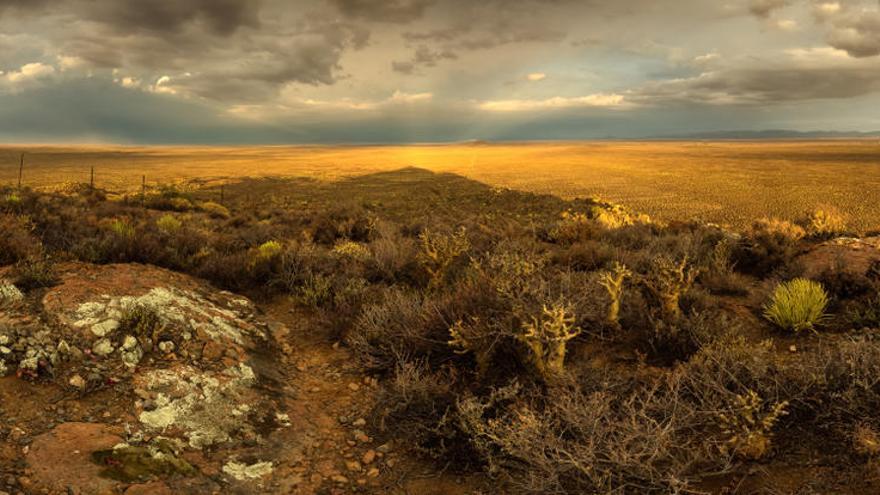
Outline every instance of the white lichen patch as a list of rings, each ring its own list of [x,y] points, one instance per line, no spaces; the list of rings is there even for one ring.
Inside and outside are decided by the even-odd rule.
[[[98,337],[105,337],[116,330],[124,312],[127,308],[140,305],[154,308],[164,324],[181,328],[181,333],[202,331],[216,341],[232,341],[240,344],[247,333],[254,331],[254,326],[245,320],[235,311],[220,307],[194,292],[171,288],[158,287],[142,296],[128,296],[118,297],[102,296],[102,300],[83,303],[76,309],[72,325],[77,328],[86,328]],[[249,307],[239,301],[245,301],[239,298],[232,301],[237,305]]]
[[[171,370],[155,370],[143,377],[146,389],[157,392],[154,410],[141,412],[138,419],[148,430],[161,431],[171,428],[182,430],[191,447],[198,448],[229,441],[234,433],[252,429],[247,422],[247,414],[251,410],[249,390],[256,378],[252,369],[243,363],[218,373],[205,372],[186,366]]]
[[[268,475],[272,473],[274,469],[272,462],[259,462],[249,465],[234,461],[230,461],[222,467],[224,473],[239,481],[256,480]]]
[[[24,297],[22,292],[17,287],[5,280],[0,280],[0,306],[11,304],[21,301]]]

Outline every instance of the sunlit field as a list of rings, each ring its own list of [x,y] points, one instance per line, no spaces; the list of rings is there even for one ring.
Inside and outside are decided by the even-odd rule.
[[[96,186],[113,191],[137,190],[144,175],[149,186],[195,179],[207,183],[247,176],[305,177],[332,180],[407,167],[418,167],[437,172],[453,172],[491,185],[560,196],[564,198],[599,196],[664,220],[696,219],[741,227],[764,215],[794,220],[817,207],[832,205],[847,215],[850,226],[861,231],[880,228],[880,142],[875,140],[847,141],[729,142],[604,142],[390,146],[290,147],[31,147],[26,149],[23,184],[44,189],[67,182],[88,182],[91,167],[95,166]],[[0,147],[0,183],[17,182],[20,148]]]

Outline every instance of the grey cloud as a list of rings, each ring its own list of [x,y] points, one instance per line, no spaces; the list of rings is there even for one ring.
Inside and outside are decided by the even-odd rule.
[[[260,0],[153,0],[149,1],[135,0],[107,0],[95,2],[87,2],[82,9],[85,16],[113,27],[120,31],[142,30],[158,32],[178,31],[188,24],[195,22],[204,22],[211,32],[220,35],[228,35],[245,26],[254,27],[259,25]]]
[[[406,23],[421,18],[429,7],[434,4],[436,0],[330,0],[343,15],[352,18],[383,22],[400,23]]]
[[[871,57],[880,55],[880,10],[863,10],[858,12],[846,13],[832,21],[833,25],[827,39],[830,46],[843,50],[853,57]]]
[[[395,71],[406,74],[412,74],[420,67],[435,67],[440,60],[454,60],[458,58],[454,52],[447,50],[436,51],[431,49],[424,45],[417,48],[411,60],[407,61],[392,61],[392,67]]]
[[[646,104],[659,104],[673,102],[716,104],[769,104],[785,102],[851,98],[872,94],[880,89],[880,72],[876,65],[855,67],[765,67],[735,68],[706,73],[696,77],[650,83],[626,95],[630,102]]]
[[[756,16],[763,18],[767,18],[773,11],[787,6],[790,2],[790,0],[750,0],[749,7],[749,12]]]
[[[321,11],[294,11],[295,17],[259,19],[258,6],[269,1],[233,0],[162,0],[158,2],[137,2],[133,0],[93,0],[84,5],[72,1],[47,10],[44,23],[64,23],[42,35],[53,52],[83,60],[90,69],[116,70],[119,79],[130,78],[148,90],[160,77],[169,76],[162,90],[214,100],[227,100],[231,103],[255,101],[274,97],[286,84],[330,85],[340,77],[340,60],[346,50],[365,48],[371,34],[364,26],[339,20]],[[0,68],[5,57],[0,53]]]

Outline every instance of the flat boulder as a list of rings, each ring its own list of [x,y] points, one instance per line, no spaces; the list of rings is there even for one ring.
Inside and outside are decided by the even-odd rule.
[[[71,493],[85,495],[100,495],[114,493],[120,483],[100,475],[104,467],[93,462],[92,457],[94,452],[110,449],[124,441],[121,435],[121,429],[98,423],[85,423],[73,422],[60,425],[51,431],[35,438],[27,454],[27,458],[35,494],[44,489],[51,493]]]
[[[880,276],[880,237],[855,238],[843,237],[834,239],[818,244],[796,259],[804,267],[804,276],[808,278],[815,278],[828,271],[840,270],[858,276],[871,276],[873,271],[878,271],[872,276]]]

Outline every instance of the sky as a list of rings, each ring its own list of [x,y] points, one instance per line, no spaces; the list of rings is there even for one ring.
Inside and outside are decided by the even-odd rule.
[[[789,129],[793,130],[880,131],[880,2],[876,0],[143,0],[0,0],[0,142],[223,144],[355,143],[632,138],[729,130]]]

